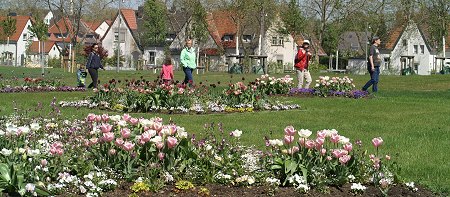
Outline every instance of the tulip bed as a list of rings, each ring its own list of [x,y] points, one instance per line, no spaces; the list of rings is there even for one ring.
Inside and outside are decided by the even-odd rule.
[[[18,78],[10,79],[6,80],[1,77],[0,80],[0,93],[7,93],[30,92],[54,92],[52,91],[63,92],[83,91],[87,90],[83,87],[76,87],[66,86],[57,80],[50,80],[42,78],[32,78],[26,77],[22,80]]]
[[[241,136],[248,135],[249,131],[234,130],[225,132],[222,124],[207,124],[202,137],[190,134],[182,127],[171,121],[164,123],[162,119],[157,117],[149,119],[134,117],[127,115],[89,114],[84,120],[68,120],[57,118],[48,119],[40,118],[29,119],[19,115],[7,117],[0,120],[0,144],[2,148],[0,154],[0,191],[13,195],[40,196],[78,194],[89,196],[97,196],[117,188],[119,183],[132,182],[130,189],[134,192],[161,190],[164,186],[174,184],[180,190],[188,189],[195,184],[215,184],[241,186],[264,186],[275,192],[278,187],[290,186],[296,191],[302,193],[308,192],[312,187],[324,192],[331,186],[341,186],[345,184],[352,184],[352,192],[361,194],[365,192],[365,185],[373,185],[386,195],[390,188],[399,182],[396,171],[395,159],[388,155],[381,155],[378,150],[384,145],[382,137],[372,138],[372,147],[364,147],[359,140],[353,141],[334,130],[320,130],[315,133],[306,129],[296,129],[290,125],[284,128],[282,139],[273,139],[268,136],[265,141],[266,149],[262,150],[242,145],[240,141]]]

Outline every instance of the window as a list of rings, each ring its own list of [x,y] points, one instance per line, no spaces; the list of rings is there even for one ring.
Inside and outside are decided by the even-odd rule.
[[[277,65],[283,65],[283,60],[278,59],[277,61]]]
[[[224,35],[222,39],[224,41],[232,41],[233,39],[233,35]]]
[[[283,37],[279,37],[276,36],[272,37],[272,46],[282,46],[283,44],[284,39]]]
[[[389,70],[390,68],[389,69],[390,58],[386,57],[384,59],[384,70]]]
[[[118,32],[114,32],[114,42],[117,42],[119,37],[119,33]]]
[[[407,44],[407,40],[405,39],[404,38],[402,43],[404,47],[405,46],[406,48]]]
[[[166,42],[167,41],[171,42],[172,41],[176,38],[176,34],[167,34],[166,38]]]
[[[252,39],[252,36],[250,35],[243,35],[243,42],[246,43],[250,43]]]
[[[27,34],[25,32],[23,35],[23,41],[25,41],[29,38],[27,38]]]
[[[418,45],[414,45],[414,54],[418,54]]]
[[[424,54],[424,45],[420,45],[421,53],[422,54]]]
[[[152,65],[156,65],[156,52],[154,51],[150,51],[149,54],[149,64]]]

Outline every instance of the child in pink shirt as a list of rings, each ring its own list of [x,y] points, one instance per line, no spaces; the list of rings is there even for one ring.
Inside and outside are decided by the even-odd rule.
[[[172,62],[170,57],[166,57],[165,62],[162,67],[162,68],[161,72],[160,77],[163,81],[164,84],[169,85],[172,83],[174,78],[173,73],[173,67]]]

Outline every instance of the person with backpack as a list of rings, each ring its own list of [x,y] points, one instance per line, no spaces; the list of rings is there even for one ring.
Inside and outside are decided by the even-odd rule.
[[[309,51],[309,47],[310,43],[309,40],[304,40],[302,45],[299,49],[295,57],[295,66],[297,74],[298,82],[298,87],[299,89],[303,87],[303,82],[305,77],[306,80],[305,89],[308,89],[312,81],[312,79],[309,70],[308,71],[309,62],[311,58],[311,54]]]
[[[92,46],[92,51],[89,55],[88,58],[88,60],[85,67],[87,68],[92,80],[91,84],[87,87],[90,88],[97,88],[98,78],[98,69],[100,68],[104,70],[103,66],[101,62],[101,58],[98,52],[99,47],[98,44],[94,43]]]

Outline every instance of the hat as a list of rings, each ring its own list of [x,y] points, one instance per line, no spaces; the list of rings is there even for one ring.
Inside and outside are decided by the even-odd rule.
[[[310,41],[308,40],[304,40],[303,43],[303,45],[306,44],[310,45]]]
[[[372,39],[372,43],[376,42],[375,41],[380,39],[380,37],[376,36],[375,35]]]

